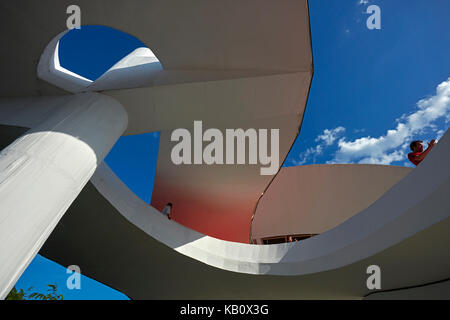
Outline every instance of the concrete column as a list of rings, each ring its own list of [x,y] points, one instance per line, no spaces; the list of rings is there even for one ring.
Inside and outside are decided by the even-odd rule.
[[[51,116],[19,138],[0,153],[0,298],[4,299],[49,236],[60,219],[88,181],[111,148],[127,127],[128,118],[126,112],[118,102],[112,98],[96,93],[85,93],[65,97],[61,99],[48,98],[48,104],[57,104]],[[41,104],[44,98],[39,98]]]

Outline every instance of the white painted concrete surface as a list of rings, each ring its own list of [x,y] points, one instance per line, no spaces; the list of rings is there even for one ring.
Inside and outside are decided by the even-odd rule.
[[[60,33],[50,41],[43,52],[38,63],[37,72],[38,77],[58,87],[70,92],[75,93],[86,91],[86,89],[93,81],[68,70],[61,66],[59,58],[59,47],[60,39],[69,31],[67,30]]]
[[[45,48],[40,58],[37,69],[37,74],[39,78],[48,82],[57,87],[72,93],[77,93],[89,91],[97,91],[130,88],[152,85],[154,77],[163,70],[162,65],[151,50],[145,47],[138,48],[127,55],[115,64],[100,77],[94,81],[86,78],[62,67],[59,58],[59,48],[60,40],[69,32],[66,30],[53,38]]]
[[[366,209],[334,228],[317,236],[300,242],[271,245],[253,245],[224,241],[201,234],[167,219],[158,211],[142,201],[127,188],[104,163],[100,166],[91,180],[94,185],[99,191],[126,219],[152,237],[178,252],[216,268],[240,273],[278,275],[304,275],[336,269],[352,264],[379,253],[450,217],[450,200],[443,196],[450,192],[450,167],[447,162],[450,155],[450,135],[448,131],[439,143],[419,166]],[[447,244],[435,244],[444,248]],[[423,273],[424,278],[428,273]]]
[[[142,47],[136,49],[123,58],[114,65],[100,77],[93,82],[87,90],[92,91],[111,90],[118,89],[133,88],[152,85],[154,77],[164,69],[154,53],[148,48]]]
[[[61,99],[47,99],[53,113],[39,125],[28,131],[0,153],[0,298],[4,298],[39,250],[71,203],[77,196],[120,135],[125,131],[127,124],[127,115],[120,103],[109,97],[94,93],[66,96]],[[21,117],[33,116],[22,112]],[[30,110],[25,107],[22,111]]]

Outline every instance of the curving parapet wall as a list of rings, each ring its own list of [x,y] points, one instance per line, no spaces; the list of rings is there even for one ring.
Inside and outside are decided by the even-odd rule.
[[[450,170],[447,161],[450,151],[450,137],[448,131],[424,162],[367,208],[336,227],[317,236],[300,242],[274,245],[252,245],[225,241],[205,236],[167,219],[160,213],[137,198],[112,172],[105,164],[98,169],[89,186],[70,209],[42,251],[44,255],[65,265],[77,261],[84,273],[125,293],[134,298],[361,298],[371,292],[365,286],[367,266],[374,264],[381,266],[383,274],[383,290],[420,285],[448,278],[450,267],[450,253],[446,249],[450,236],[450,202],[448,198]]]
[[[411,168],[380,165],[346,164],[323,164],[282,168],[263,195],[258,203],[252,224],[252,239],[260,243],[262,238],[299,234],[319,234],[335,227],[366,208],[373,203],[388,190],[413,170]]]

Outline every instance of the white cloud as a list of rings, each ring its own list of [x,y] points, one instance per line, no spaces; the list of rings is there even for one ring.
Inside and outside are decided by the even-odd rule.
[[[309,148],[304,152],[299,155],[299,160],[290,160],[296,165],[302,165],[306,163],[310,158],[314,158],[319,155],[323,153],[323,148],[331,145],[335,142],[339,135],[345,131],[345,127],[340,126],[330,130],[329,129],[325,129],[322,134],[318,136],[314,141],[319,143],[314,147]]]
[[[314,148],[309,148],[304,152],[299,155],[299,160],[295,159],[291,160],[292,163],[298,166],[298,165],[302,165],[306,163],[312,156],[321,154],[322,153],[322,149],[321,145],[318,145]]]
[[[345,128],[341,126],[331,130],[327,129],[326,129],[322,132],[324,133],[320,135],[314,140],[317,142],[323,141],[323,144],[324,142],[326,146],[329,146],[333,144],[339,134],[345,131]]]
[[[413,113],[408,115],[404,115],[397,119],[398,124],[396,128],[387,131],[385,135],[375,138],[369,136],[360,138],[353,141],[347,141],[345,137],[338,140],[338,148],[333,160],[328,163],[365,163],[390,164],[395,161],[399,161],[405,159],[409,142],[413,136],[422,133],[426,129],[437,129],[433,122],[442,117],[449,118],[450,108],[450,78],[438,85],[436,90],[436,94],[428,98],[420,100],[417,104],[418,109]],[[442,135],[445,131],[441,130],[437,132],[438,136]]]

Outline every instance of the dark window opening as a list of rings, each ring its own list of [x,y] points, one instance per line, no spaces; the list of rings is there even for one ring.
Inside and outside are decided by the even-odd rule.
[[[263,244],[276,244],[290,242],[294,242],[304,240],[317,235],[319,234],[295,234],[293,235],[287,235],[272,237],[263,238],[261,239]]]

